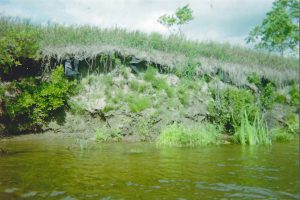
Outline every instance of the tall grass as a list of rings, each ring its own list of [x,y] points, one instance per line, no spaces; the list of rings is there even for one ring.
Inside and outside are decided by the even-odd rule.
[[[84,45],[106,45],[119,46],[146,51],[151,51],[156,50],[168,53],[182,54],[182,55],[193,58],[201,56],[209,58],[212,58],[223,61],[249,65],[256,64],[263,66],[268,66],[274,68],[298,68],[298,59],[294,58],[285,58],[278,56],[256,51],[235,45],[234,46],[227,43],[218,43],[210,41],[201,42],[184,39],[183,40],[176,36],[172,35],[167,37],[156,33],[147,34],[139,31],[126,31],[128,30],[118,28],[102,29],[98,27],[85,25],[81,26],[66,26],[50,23],[46,26],[34,25],[28,20],[18,18],[0,17],[0,35],[5,34],[9,29],[28,30],[34,30],[39,33],[40,44],[41,48],[48,46]]]
[[[259,114],[258,111],[253,122],[249,122],[248,115],[246,111],[244,111],[244,112],[241,119],[241,123],[240,127],[234,135],[235,141],[243,145],[248,145],[267,144],[271,144],[271,137],[270,137],[268,132],[267,127],[262,118]]]
[[[162,146],[188,147],[202,146],[214,144],[219,144],[221,140],[220,135],[217,129],[211,124],[200,124],[196,126],[192,127],[187,127],[182,124],[174,124],[166,127],[162,129],[162,132],[159,137],[157,141],[157,145]]]

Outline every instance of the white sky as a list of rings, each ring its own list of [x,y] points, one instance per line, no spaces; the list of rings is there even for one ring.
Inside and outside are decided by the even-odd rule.
[[[170,14],[174,12],[177,7],[189,4],[194,12],[194,20],[182,28],[188,38],[198,40],[213,40],[223,42],[237,43],[245,46],[245,38],[251,29],[256,25],[260,24],[266,13],[271,9],[273,0],[0,0],[0,14],[7,16],[15,16],[29,18],[34,22],[41,23],[46,23],[49,21],[67,25],[74,24],[84,24],[93,25],[101,27],[113,27],[117,26],[131,30],[140,30],[148,33],[153,31],[167,34],[168,30],[156,21],[162,14]]]

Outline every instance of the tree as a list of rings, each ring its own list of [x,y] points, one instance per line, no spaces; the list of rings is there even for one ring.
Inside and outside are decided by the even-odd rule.
[[[267,13],[265,18],[260,26],[256,26],[249,34],[249,35],[246,39],[247,43],[255,43],[255,47],[258,48],[267,50],[270,52],[279,52],[283,56],[286,51],[291,52],[297,51],[299,40],[299,11],[298,13],[299,5],[299,0],[276,0],[273,4],[271,11]]]
[[[159,16],[158,22],[168,28],[170,32],[172,32],[172,28],[174,28],[173,30],[177,31],[180,35],[182,38],[183,36],[182,29],[182,25],[186,24],[193,19],[194,19],[193,15],[193,11],[190,9],[188,3],[187,5],[177,8],[175,14],[173,14],[169,15],[165,14],[160,17]]]

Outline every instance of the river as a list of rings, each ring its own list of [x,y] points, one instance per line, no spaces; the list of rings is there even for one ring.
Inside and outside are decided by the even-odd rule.
[[[0,157],[0,199],[61,199],[65,200],[80,199],[173,199],[181,200],[188,199],[299,199],[299,145],[298,140],[293,142],[268,146],[251,146],[227,145],[192,148],[161,148],[152,143],[123,143],[101,144],[88,143],[66,139],[32,139],[20,140],[8,139],[0,143],[2,148],[9,152]]]

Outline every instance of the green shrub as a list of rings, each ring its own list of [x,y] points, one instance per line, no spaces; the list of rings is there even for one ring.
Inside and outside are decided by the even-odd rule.
[[[267,144],[271,144],[271,139],[268,132],[266,125],[262,119],[262,118],[257,112],[253,122],[250,122],[248,118],[248,113],[244,110],[241,120],[241,124],[240,126],[234,135],[234,138],[236,142],[241,144],[244,145],[249,144],[247,145]]]
[[[232,88],[226,88],[221,90],[212,90],[212,94],[214,101],[209,103],[208,109],[210,114],[210,119],[215,123],[223,127],[226,132],[233,134],[241,124],[241,120],[242,116],[241,110],[245,110],[248,114],[248,120],[253,123],[256,114],[259,110],[259,108],[256,104],[254,95],[249,91],[244,89]]]
[[[159,137],[157,141],[157,144],[161,146],[189,147],[200,146],[215,144],[219,144],[221,140],[220,135],[217,129],[211,124],[200,124],[196,126],[192,127],[187,127],[181,124],[174,124],[166,127],[162,129],[162,132]]]
[[[64,70],[62,66],[58,66],[52,73],[51,76],[51,80],[48,82],[43,82],[39,80],[31,78],[22,79],[22,81],[16,83],[17,90],[20,91],[18,96],[14,99],[7,101],[5,106],[8,114],[12,121],[16,123],[23,123],[27,124],[25,129],[32,129],[36,130],[40,127],[55,114],[55,112],[65,107],[69,98],[71,94],[75,92],[75,82],[67,80],[64,75]]]

